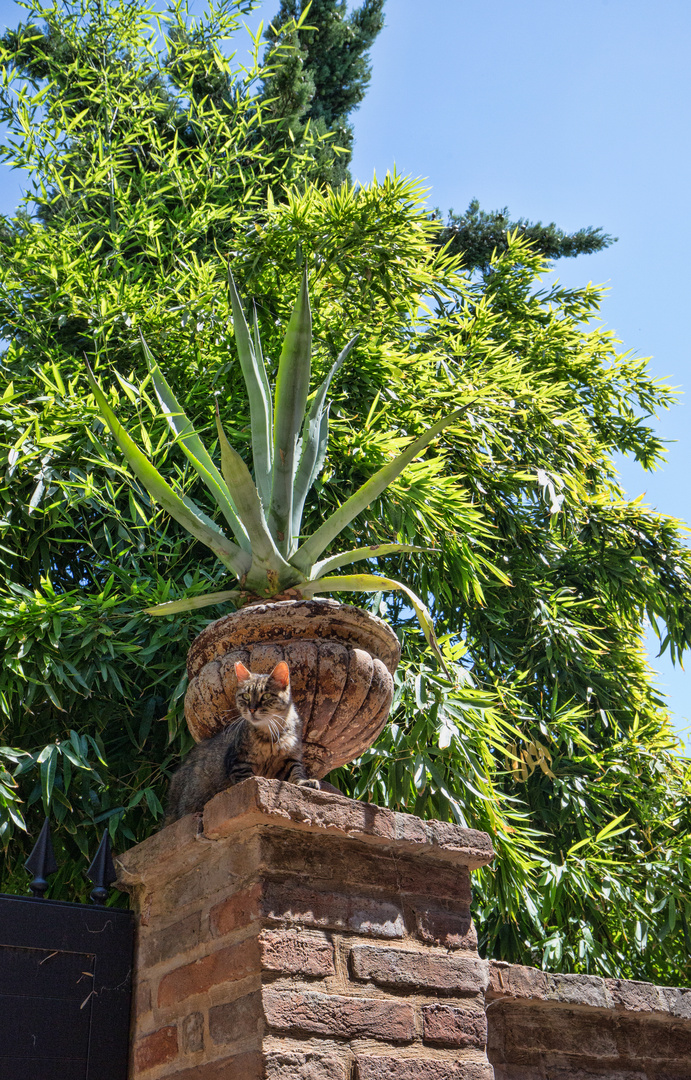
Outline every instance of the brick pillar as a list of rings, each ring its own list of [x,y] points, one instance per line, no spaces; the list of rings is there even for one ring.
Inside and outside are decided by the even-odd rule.
[[[488,981],[488,965],[478,957],[470,910],[470,870],[491,861],[490,839],[483,833],[392,812],[326,792],[301,789],[289,783],[253,778],[213,798],[202,815],[189,815],[127,852],[119,859],[120,885],[130,891],[138,922],[131,1080],[486,1080],[494,1076],[485,1053],[484,991]]]

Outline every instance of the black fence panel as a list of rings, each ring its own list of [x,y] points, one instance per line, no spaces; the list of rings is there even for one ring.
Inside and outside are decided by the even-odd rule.
[[[0,1080],[127,1080],[129,1029],[134,930],[133,914],[127,910],[0,894]]]

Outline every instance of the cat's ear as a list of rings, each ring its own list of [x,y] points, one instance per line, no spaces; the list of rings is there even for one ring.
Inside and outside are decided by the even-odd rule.
[[[250,671],[240,662],[235,662],[235,671],[238,682],[243,682],[247,680],[251,677]]]
[[[289,669],[287,663],[284,661],[280,661],[275,667],[271,673],[271,679],[283,689],[288,688],[290,682]]]

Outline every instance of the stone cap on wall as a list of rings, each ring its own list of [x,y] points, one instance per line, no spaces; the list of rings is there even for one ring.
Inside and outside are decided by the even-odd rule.
[[[217,841],[254,826],[269,826],[315,833],[328,833],[403,854],[420,854],[435,860],[475,869],[487,864],[493,859],[494,853],[489,836],[482,832],[439,821],[426,821],[412,815],[393,811],[330,792],[299,787],[291,783],[253,776],[219,794],[207,803],[202,815],[188,815],[145,840],[116,859],[121,885],[133,885],[151,877],[155,865],[170,859],[180,859],[191,845],[203,841]]]
[[[577,974],[551,974],[535,968],[498,961],[490,961],[490,984],[486,994],[486,1002],[503,1001],[527,1004],[565,1006],[577,1008],[612,1010],[619,1012],[657,1014],[691,1020],[691,988],[673,988],[657,986],[651,983]]]

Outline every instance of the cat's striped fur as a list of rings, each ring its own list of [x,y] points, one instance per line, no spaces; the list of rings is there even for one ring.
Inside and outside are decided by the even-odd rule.
[[[197,744],[171,779],[164,823],[168,824],[189,813],[200,811],[211,797],[230,786],[253,775],[290,781],[299,785],[319,788],[319,781],[307,777],[302,760],[301,720],[292,701],[288,665],[281,661],[270,674],[252,675],[242,663],[236,663],[235,667],[238,683],[236,702],[240,716],[216,735]]]

